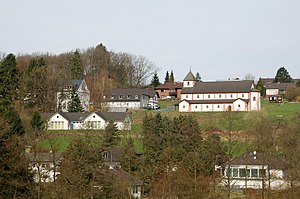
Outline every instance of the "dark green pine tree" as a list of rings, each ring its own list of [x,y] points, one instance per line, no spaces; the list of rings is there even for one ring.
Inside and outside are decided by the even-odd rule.
[[[118,145],[119,141],[120,141],[120,137],[118,129],[116,125],[113,121],[109,121],[105,129],[104,135],[103,138],[103,146],[107,148],[111,148]]]
[[[81,102],[77,93],[77,91],[76,93],[74,89],[72,92],[70,101],[68,103],[68,112],[82,112],[84,111],[82,106],[81,103]]]
[[[127,142],[124,148],[124,152],[121,161],[121,165],[124,170],[128,172],[134,172],[138,170],[139,166],[139,159],[135,150],[133,139],[130,137]]]
[[[293,80],[292,79],[287,70],[287,69],[284,68],[286,67],[281,67],[277,70],[277,74],[276,74],[274,82],[276,83],[280,82],[281,83],[289,83]]]
[[[174,83],[175,79],[174,81],[174,77],[173,70],[171,70],[171,73],[169,78],[169,82]]]
[[[196,82],[201,82],[201,77],[199,72],[197,72],[196,75]]]
[[[256,89],[260,91],[261,96],[265,96],[265,88],[260,78],[258,82],[257,81]]]
[[[75,51],[73,56],[70,61],[70,65],[71,79],[83,79],[84,75],[83,68],[82,58],[81,60],[80,54],[78,49],[75,50],[77,51]]]
[[[155,72],[151,81],[151,86],[156,87],[160,85],[162,83],[159,82],[159,78],[157,74],[157,72]]]
[[[165,79],[164,83],[170,82],[169,81],[170,77],[169,76],[169,72],[167,70]]]
[[[41,115],[37,112],[36,111],[33,115],[31,122],[31,128],[34,130],[38,131],[42,130],[44,126],[44,122],[41,117]]]
[[[19,82],[16,65],[16,59],[14,55],[12,54],[8,54],[0,63],[0,98],[8,103],[15,97],[15,94],[18,87],[18,82]]]

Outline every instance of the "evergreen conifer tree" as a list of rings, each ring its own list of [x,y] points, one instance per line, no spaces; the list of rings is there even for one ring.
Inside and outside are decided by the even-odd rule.
[[[167,70],[165,79],[164,83],[170,82],[169,81],[169,77],[170,79],[169,74],[169,72]]]
[[[18,87],[18,80],[19,82],[16,65],[16,60],[15,55],[11,54],[8,54],[0,63],[0,98],[8,103],[15,97],[15,94]]]
[[[73,56],[70,61],[70,65],[71,79],[83,79],[84,74],[83,71],[83,65],[82,60],[80,56],[79,50],[77,48],[76,51],[75,51]]]
[[[281,83],[289,83],[293,80],[292,79],[287,70],[287,69],[284,68],[286,67],[280,67],[277,71],[274,82],[276,83],[280,82]]]
[[[117,146],[120,140],[119,133],[118,129],[116,125],[113,121],[109,121],[105,129],[105,132],[103,138],[103,146],[107,148],[111,148],[112,147]]]
[[[153,77],[151,81],[151,86],[156,87],[160,85],[159,78],[157,74],[157,72],[155,72]]]
[[[175,79],[174,81],[174,77],[173,70],[171,70],[171,74],[170,75],[168,83],[169,82],[174,83]]]
[[[201,77],[198,71],[196,74],[196,82],[201,82]]]
[[[68,103],[68,112],[83,112],[83,108],[82,106],[78,95],[77,92],[76,93],[74,89],[72,92],[70,101]]]

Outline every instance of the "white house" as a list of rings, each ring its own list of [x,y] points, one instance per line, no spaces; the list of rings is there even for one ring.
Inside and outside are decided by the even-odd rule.
[[[119,130],[131,130],[131,121],[130,114],[126,112],[102,112],[82,113],[59,112],[51,115],[47,114],[48,115],[42,115],[47,122],[47,130],[74,130],[87,129],[104,130],[107,125],[110,121],[114,122]]]
[[[225,111],[249,111],[260,110],[261,106],[260,96],[260,92],[254,88],[254,82],[251,80],[242,80],[226,81],[204,82],[196,82],[196,79],[191,70],[186,76],[183,81],[183,87],[181,93],[181,99],[179,103],[179,112],[202,112]]]
[[[225,169],[223,174],[223,185],[229,182],[232,189],[244,189],[248,188],[259,189],[265,188],[269,188],[273,190],[280,189],[284,189],[288,187],[289,183],[285,179],[286,172],[288,168],[288,164],[283,161],[276,156],[264,153],[255,152],[248,153],[231,160],[225,165]]]
[[[60,153],[56,153],[48,152],[50,153],[40,152],[26,152],[26,157],[29,162],[29,168],[32,173],[33,173],[34,181],[37,182],[54,182],[57,177],[60,173],[58,170],[59,167],[62,159],[62,154]]]
[[[68,80],[62,81],[58,84],[60,84],[59,92],[58,90],[56,98],[57,102],[57,108],[59,111],[66,112],[68,111],[68,103],[70,102],[72,93],[73,91],[76,92],[79,98],[84,111],[89,111],[90,97],[90,92],[84,79],[82,80]]]
[[[157,103],[157,99],[156,92],[152,90],[148,90],[135,88],[131,88],[127,89],[114,89],[109,93],[103,96],[103,101],[102,105],[105,107],[110,108],[122,108],[135,109],[146,108],[148,103]]]

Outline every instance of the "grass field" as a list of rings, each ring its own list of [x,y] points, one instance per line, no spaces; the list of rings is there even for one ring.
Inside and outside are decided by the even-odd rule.
[[[75,137],[82,136],[90,136],[96,142],[100,144],[101,140],[99,131],[81,131],[50,131],[47,133],[51,134],[50,138],[45,139],[38,142],[37,146],[51,151],[51,145],[56,147],[58,151],[65,151]],[[180,113],[177,111],[166,112],[161,112],[161,116],[173,117],[177,117],[180,115],[191,115],[196,118],[199,123],[200,129],[205,134],[212,132],[218,132],[226,129],[226,125],[224,125],[224,113],[219,112],[207,113]],[[262,108],[261,112],[265,112],[270,118],[279,118],[287,124],[292,124],[295,115],[300,112],[300,103],[269,103],[265,100],[262,100]],[[142,133],[143,128],[142,127],[143,120],[146,114],[156,114],[158,111],[148,110],[138,110],[132,111],[131,117],[133,122],[131,131],[121,131],[121,136],[122,140],[120,145],[125,145],[127,137],[132,137],[134,140],[134,144],[137,152],[141,153],[143,152]],[[253,117],[251,112],[249,113],[245,112],[239,113],[232,113],[237,115],[235,120],[237,128],[233,130],[242,130],[246,128],[248,123],[247,122],[249,117]],[[162,109],[168,106],[172,106],[178,101],[172,100],[162,100],[158,103]],[[244,144],[238,145],[234,156],[239,155],[246,150]]]

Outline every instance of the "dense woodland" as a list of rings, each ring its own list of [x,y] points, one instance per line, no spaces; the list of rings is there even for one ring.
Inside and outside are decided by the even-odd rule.
[[[155,74],[155,65],[144,57],[123,53],[107,52],[106,47],[101,44],[94,48],[57,55],[42,54],[34,55],[2,55],[0,66],[0,198],[132,198],[128,190],[130,186],[110,173],[103,163],[102,151],[106,148],[112,148],[119,145],[123,139],[124,154],[121,163],[123,169],[132,176],[144,180],[144,198],[233,198],[234,194],[230,190],[229,186],[219,187],[220,175],[215,171],[214,167],[230,160],[235,152],[237,143],[247,146],[247,151],[255,150],[276,155],[288,162],[290,166],[287,178],[294,186],[287,190],[279,191],[273,191],[265,189],[252,195],[245,195],[245,198],[298,198],[300,194],[299,182],[300,178],[300,114],[296,115],[292,123],[285,124],[278,118],[269,118],[263,111],[246,114],[230,112],[224,112],[219,119],[218,134],[214,124],[204,130],[193,114],[184,114],[178,116],[155,114],[151,111],[144,115],[142,123],[143,129],[140,137],[143,143],[143,154],[137,154],[133,143],[137,135],[123,137],[112,123],[103,131],[85,132],[76,135],[68,149],[61,154],[56,143],[48,139],[53,155],[63,155],[63,162],[59,169],[61,174],[53,183],[34,183],[33,175],[28,168],[28,161],[25,157],[25,149],[29,148],[34,152],[43,151],[37,144],[40,140],[51,138],[56,132],[49,132],[44,129],[44,125],[39,113],[55,111],[56,105],[54,100],[59,79],[76,79],[85,78],[91,91],[93,103],[97,103],[104,91],[114,87],[144,87],[148,78]],[[207,114],[207,118],[215,116]]]

